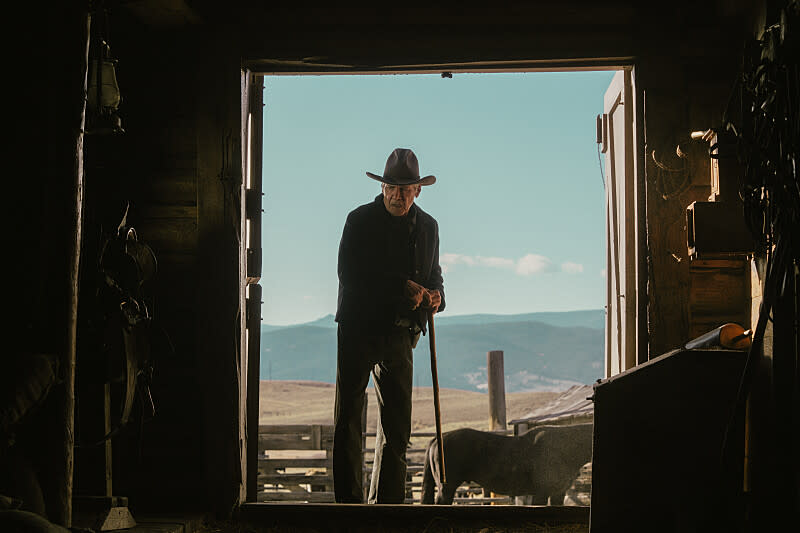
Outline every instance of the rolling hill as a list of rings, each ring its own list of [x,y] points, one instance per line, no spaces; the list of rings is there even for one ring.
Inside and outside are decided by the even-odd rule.
[[[559,313],[535,313],[519,315],[471,315],[442,317],[436,321],[437,356],[439,380],[441,387],[472,391],[486,391],[486,353],[491,350],[503,350],[507,392],[563,390],[574,384],[588,384],[603,376],[604,333],[602,328],[603,310]],[[307,380],[334,383],[336,367],[336,330],[332,315],[313,322],[294,326],[263,326],[261,345],[261,378],[279,380]],[[431,386],[428,338],[422,337],[415,351],[415,386]]]

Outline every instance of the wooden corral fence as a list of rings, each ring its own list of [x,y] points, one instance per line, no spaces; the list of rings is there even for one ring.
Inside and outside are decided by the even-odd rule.
[[[259,489],[257,495],[259,502],[292,502],[325,503],[334,502],[332,460],[333,425],[260,425],[259,429],[258,480]],[[412,433],[407,455],[406,503],[420,503],[425,450],[431,438],[436,434],[432,432]],[[482,488],[475,484],[463,484],[457,492],[454,504],[459,505],[511,504],[514,500],[510,497],[485,494]],[[364,433],[364,474],[365,502],[368,492],[374,454],[375,432]]]
[[[259,502],[294,502],[323,503],[334,502],[332,461],[333,425],[259,425],[258,486],[257,498]]]

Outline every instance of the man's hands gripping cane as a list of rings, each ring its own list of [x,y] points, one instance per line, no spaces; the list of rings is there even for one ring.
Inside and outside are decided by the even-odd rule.
[[[436,313],[441,303],[441,295],[438,290],[434,289],[430,290],[412,280],[407,280],[405,288],[405,295],[412,310],[416,310],[417,308],[428,309]]]

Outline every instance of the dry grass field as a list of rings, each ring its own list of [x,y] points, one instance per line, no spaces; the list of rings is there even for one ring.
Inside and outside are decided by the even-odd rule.
[[[335,384],[306,381],[264,381],[260,383],[259,424],[332,424],[335,393]],[[440,389],[440,402],[443,431],[464,427],[488,430],[488,394],[454,389]],[[559,392],[520,392],[506,394],[507,421],[523,417],[557,396]],[[432,388],[419,387],[413,390],[412,432],[433,432],[435,425]],[[368,414],[367,431],[374,432],[376,427],[377,406],[374,389],[368,388]]]

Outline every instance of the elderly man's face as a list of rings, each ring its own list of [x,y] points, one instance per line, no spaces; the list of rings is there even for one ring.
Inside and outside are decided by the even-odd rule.
[[[384,196],[384,203],[387,210],[392,216],[403,216],[407,214],[416,197],[420,195],[421,185],[405,185],[401,186],[385,184],[384,182],[382,189]]]

